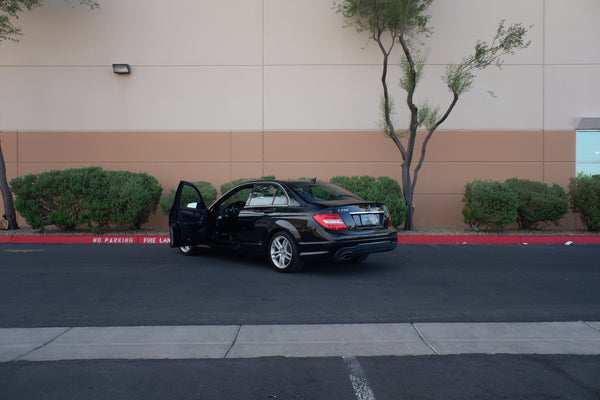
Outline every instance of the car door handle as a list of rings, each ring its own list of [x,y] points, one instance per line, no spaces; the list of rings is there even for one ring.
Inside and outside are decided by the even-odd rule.
[[[266,209],[262,212],[266,213],[266,214],[275,212],[278,209],[274,208],[268,208]]]

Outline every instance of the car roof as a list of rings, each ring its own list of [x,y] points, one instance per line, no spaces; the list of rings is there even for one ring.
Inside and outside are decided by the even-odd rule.
[[[291,179],[287,180],[273,179],[258,179],[250,181],[240,184],[261,183],[269,182],[278,183],[290,184],[297,183],[305,183],[309,182],[316,183],[329,183],[329,182],[312,179]]]

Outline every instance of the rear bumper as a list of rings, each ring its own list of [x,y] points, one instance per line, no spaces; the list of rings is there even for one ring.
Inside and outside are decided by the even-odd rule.
[[[396,248],[398,240],[397,234],[386,236],[380,236],[366,239],[350,240],[343,240],[307,243],[299,243],[300,257],[306,257],[315,256],[326,257],[341,260],[351,259],[358,256],[367,255],[373,253],[390,251]]]
[[[351,259],[355,257],[369,254],[373,253],[390,251],[395,249],[397,245],[397,239],[396,242],[388,241],[384,241],[372,243],[362,243],[354,246],[344,247],[338,250],[333,256],[334,259],[340,260],[344,260]]]

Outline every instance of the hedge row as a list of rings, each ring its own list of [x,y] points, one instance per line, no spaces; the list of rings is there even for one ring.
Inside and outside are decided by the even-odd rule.
[[[571,178],[569,186],[570,202],[572,211],[580,214],[581,221],[589,231],[600,231],[600,175],[588,175],[580,174],[575,178]]]
[[[555,184],[550,187],[543,183],[524,179],[512,178],[504,182],[492,181],[483,181],[477,180],[466,185],[463,197],[464,207],[462,211],[465,223],[477,230],[492,231],[503,231],[505,226],[516,222],[520,229],[538,229],[545,225],[553,223],[558,226],[560,220],[568,211],[569,200],[566,193],[561,187]]]
[[[15,197],[15,207],[32,228],[42,230],[50,224],[68,230],[73,230],[79,225],[87,224],[94,232],[101,232],[111,224],[122,224],[137,229],[148,220],[150,213],[154,212],[159,202],[163,213],[167,214],[174,200],[175,190],[164,196],[160,196],[162,190],[156,179],[144,173],[134,173],[127,171],[104,171],[99,166],[33,174],[13,179],[10,184]],[[464,206],[463,211],[464,222],[473,228],[492,231],[502,231],[505,226],[516,222],[521,229],[537,229],[544,225],[552,223],[559,226],[559,221],[568,211],[569,199],[561,187],[523,179],[512,178],[504,182],[477,180],[466,185],[463,198]],[[407,209],[399,183],[388,177],[355,177],[336,176],[330,181],[369,201],[384,202],[389,208],[393,225],[398,226],[404,222]],[[600,230],[600,175],[580,175],[570,180],[569,191],[571,210],[580,214],[583,223],[590,232]],[[211,204],[217,197],[217,190],[208,182],[195,182],[207,204]],[[240,179],[221,185],[221,193],[225,193],[235,186],[253,179]],[[275,176],[265,176],[260,179],[275,179]]]
[[[369,176],[354,177],[336,176],[329,181],[351,192],[368,201],[380,202],[386,204],[390,213],[393,226],[399,226],[405,221],[407,209],[406,203],[404,199],[401,187],[396,180],[388,177],[380,177],[376,178]]]
[[[79,225],[88,225],[92,231],[99,233],[106,229],[110,224],[122,224],[138,230],[148,219],[150,214],[156,210],[162,189],[155,178],[144,173],[134,173],[127,171],[105,171],[98,166],[58,171],[50,171],[39,174],[32,174],[10,180],[11,189],[15,196],[15,208],[32,228],[43,230],[46,226],[54,225],[66,230],[73,230]]]
[[[386,204],[391,215],[392,222],[395,226],[399,226],[404,222],[406,214],[406,205],[403,197],[402,190],[398,182],[388,177],[382,177],[376,178],[368,176],[356,176],[350,177],[342,176],[338,176],[331,179],[331,182],[354,193],[365,200],[379,202]],[[208,207],[216,198],[217,192],[213,185],[207,182],[195,182],[194,184],[199,188],[202,196]],[[162,196],[160,202],[160,206],[163,214],[168,215],[170,209],[173,203],[175,195],[175,190],[171,190],[170,194]],[[226,183],[220,186],[220,192],[223,194],[240,184],[257,179],[247,179],[243,178]],[[260,180],[270,180],[275,179],[275,176],[262,176]]]

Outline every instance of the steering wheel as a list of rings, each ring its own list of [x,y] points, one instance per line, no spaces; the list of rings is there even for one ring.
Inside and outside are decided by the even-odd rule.
[[[231,211],[229,205],[220,209],[219,213],[221,217],[221,219],[225,220],[230,218]]]
[[[235,218],[236,217],[237,217],[242,209],[244,205],[244,203],[240,201],[234,203],[230,206],[231,208],[231,212]]]

